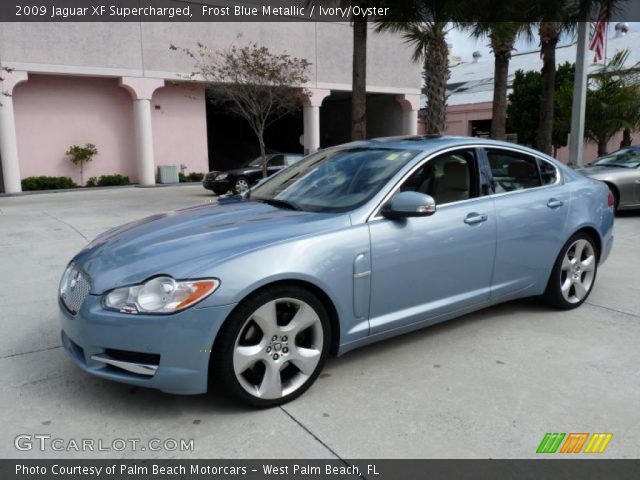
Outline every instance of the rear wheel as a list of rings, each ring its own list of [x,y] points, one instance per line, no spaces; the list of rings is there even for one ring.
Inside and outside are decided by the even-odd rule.
[[[290,401],[305,392],[317,378],[328,356],[330,340],[330,324],[327,312],[321,302],[307,290],[296,286],[274,286],[266,289],[250,297],[239,305],[227,321],[214,347],[211,367],[224,392],[241,401],[255,407],[263,408],[275,406]]]
[[[553,306],[565,310],[576,308],[587,299],[593,287],[597,273],[598,255],[594,242],[591,236],[583,232],[579,232],[570,238],[563,248],[556,261],[543,298]]]

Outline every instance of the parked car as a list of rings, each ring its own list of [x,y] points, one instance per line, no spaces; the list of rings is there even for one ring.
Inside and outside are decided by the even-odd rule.
[[[216,195],[221,195],[231,191],[235,193],[241,193],[247,190],[263,178],[262,161],[262,157],[257,157],[239,168],[227,171],[215,171],[207,173],[203,180],[203,185],[205,189],[212,190]],[[284,168],[292,165],[303,158],[303,154],[290,154],[276,153],[267,155],[267,163],[268,177]]]
[[[575,170],[589,177],[605,182],[612,192],[614,199],[616,210],[636,209],[640,207],[640,146],[632,146],[617,151],[599,158],[594,161],[590,166]]]
[[[523,297],[540,296],[558,309],[574,309],[586,300],[594,285],[597,270],[611,252],[614,217],[612,194],[603,183],[584,177],[542,153],[512,144],[476,138],[447,137],[411,138],[356,142],[316,152],[240,196],[220,204],[206,204],[144,219],[102,233],[71,260],[60,281],[59,296],[63,346],[74,361],[84,370],[99,377],[180,394],[198,394],[214,387],[256,407],[271,407],[298,397],[316,380],[328,356],[463,315],[494,304]]]

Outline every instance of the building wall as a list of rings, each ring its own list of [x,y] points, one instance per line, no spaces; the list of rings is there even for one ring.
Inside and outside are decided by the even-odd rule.
[[[105,174],[127,174],[133,182],[137,181],[137,174],[132,104],[131,94],[118,85],[118,79],[46,75],[30,75],[29,80],[17,86],[12,95],[14,106],[22,177],[41,175],[68,176],[80,183],[79,170],[65,154],[70,145],[91,143],[95,144],[99,152],[92,162],[85,165],[84,179]],[[207,156],[205,107],[203,88],[170,85],[156,91],[151,104],[161,107],[152,111],[154,144],[156,164],[186,164],[189,171],[203,172],[208,169]]]
[[[187,167],[184,173],[197,172],[207,172],[209,168],[207,141],[206,108],[204,87],[195,85],[177,85],[169,84],[163,88],[156,90],[152,99],[152,115],[155,165],[183,165]]]
[[[489,119],[492,117],[492,102],[484,102],[484,103],[469,105],[456,105],[447,107],[446,128],[445,132],[449,135],[471,136],[471,121]]]
[[[84,178],[104,174],[124,174],[136,179],[133,127],[133,117],[130,94],[119,86],[116,79],[31,75],[28,81],[17,86],[13,94],[21,172],[22,177],[40,175],[69,176],[80,184],[79,169],[73,165],[65,154],[70,145],[91,143],[95,144],[99,152],[92,162],[85,165]]]
[[[0,26],[0,58],[2,64],[19,70],[106,76],[140,76],[177,79],[193,70],[193,61],[181,52],[169,50],[170,44],[194,49],[198,41],[212,48],[224,48],[250,42],[266,45],[275,53],[284,52],[307,59],[311,63],[309,87],[351,91],[352,29],[349,23],[301,22],[261,23],[257,22],[181,23],[162,22],[58,23],[17,23],[2,22]],[[381,93],[420,93],[420,64],[411,61],[411,50],[398,35],[374,33],[371,25],[368,43],[367,85],[369,90]]]

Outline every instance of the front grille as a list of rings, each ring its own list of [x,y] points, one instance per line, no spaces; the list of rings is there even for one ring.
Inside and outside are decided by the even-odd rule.
[[[60,288],[60,296],[63,303],[68,310],[74,315],[79,311],[90,290],[90,281],[87,275],[77,268],[75,264],[71,264],[64,273]]]

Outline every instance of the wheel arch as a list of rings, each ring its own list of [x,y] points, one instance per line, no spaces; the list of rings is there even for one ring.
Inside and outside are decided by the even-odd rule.
[[[214,348],[216,343],[220,337],[219,333],[225,325],[227,321],[245,300],[254,295],[266,289],[276,286],[297,286],[306,289],[318,298],[327,310],[331,327],[331,337],[330,354],[333,356],[337,355],[340,341],[340,321],[338,311],[333,300],[321,287],[307,280],[292,278],[285,278],[271,281],[260,285],[246,293],[227,317],[220,327],[213,342]]]
[[[596,228],[587,225],[580,228],[572,233],[571,237],[578,233],[584,233],[590,236],[594,241],[596,245],[595,245],[597,252],[598,260],[600,260],[602,251],[602,239],[599,233]]]

